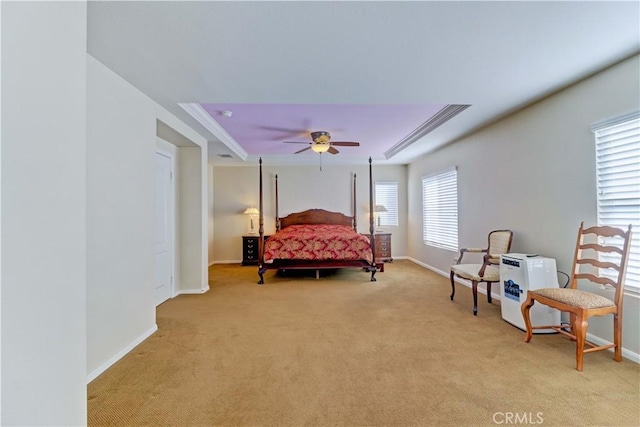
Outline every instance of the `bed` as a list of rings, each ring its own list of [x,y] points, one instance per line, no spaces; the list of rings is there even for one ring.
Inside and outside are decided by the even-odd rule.
[[[357,268],[370,273],[370,281],[376,281],[375,274],[377,270],[375,259],[375,240],[373,218],[373,195],[371,158],[369,159],[370,217],[369,234],[365,235],[357,232],[356,207],[356,175],[353,176],[353,216],[348,216],[342,213],[329,211],[322,209],[310,209],[280,217],[278,210],[278,176],[275,177],[275,186],[276,232],[265,241],[264,236],[262,158],[259,162],[260,185],[259,248],[259,284],[264,284],[264,274],[268,269],[285,270],[305,269],[316,271],[316,279],[322,269]]]

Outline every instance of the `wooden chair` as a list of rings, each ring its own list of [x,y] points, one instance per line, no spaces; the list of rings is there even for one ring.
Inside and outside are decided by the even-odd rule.
[[[509,230],[496,230],[489,233],[488,240],[488,246],[486,249],[472,248],[466,248],[460,249],[460,254],[455,260],[456,264],[451,266],[450,277],[452,292],[449,299],[453,300],[455,293],[455,285],[454,276],[469,280],[471,281],[474,301],[473,312],[477,316],[477,289],[478,283],[482,282],[487,283],[487,298],[489,303],[492,303],[491,290],[491,284],[500,280],[499,262],[501,254],[509,253],[513,235],[513,232]],[[482,264],[460,264],[463,256],[466,252],[475,253],[485,253]]]
[[[624,281],[631,240],[631,224],[626,232],[617,228],[606,226],[596,226],[584,229],[581,222],[578,234],[569,288],[545,288],[528,291],[526,300],[521,307],[526,329],[525,342],[530,342],[534,329],[552,329],[576,341],[576,370],[583,371],[583,354],[614,347],[614,360],[619,362],[622,358],[622,305],[624,289]],[[603,316],[613,313],[613,344],[598,346],[585,340],[588,326],[588,319],[593,316]],[[570,314],[570,325],[543,325],[532,326],[530,318],[530,308],[537,302]],[[610,286],[615,289],[613,300],[597,294],[579,290],[577,284],[582,279],[598,285]],[[587,271],[581,272],[581,266],[585,266]],[[585,344],[590,347],[585,350]]]

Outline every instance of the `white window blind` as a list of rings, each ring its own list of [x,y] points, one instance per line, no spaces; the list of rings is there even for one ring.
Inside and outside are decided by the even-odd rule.
[[[389,181],[377,181],[375,184],[375,197],[376,205],[381,205],[385,207],[386,211],[377,213],[380,218],[380,226],[398,226],[398,187],[397,182]]]
[[[458,251],[458,212],[457,189],[457,169],[454,168],[422,178],[423,218],[423,240],[425,244],[454,251]]]
[[[625,287],[640,292],[640,112],[604,123],[595,125],[591,128],[595,132],[596,148],[597,195],[597,205],[598,224],[613,226],[626,230],[629,224],[632,224],[632,240],[627,270]],[[612,239],[604,243],[621,246],[621,242]]]

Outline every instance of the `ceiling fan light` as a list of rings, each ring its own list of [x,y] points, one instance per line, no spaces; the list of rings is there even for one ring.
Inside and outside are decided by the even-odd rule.
[[[311,145],[312,150],[317,153],[323,153],[329,150],[330,146],[330,144],[326,143],[317,143]]]

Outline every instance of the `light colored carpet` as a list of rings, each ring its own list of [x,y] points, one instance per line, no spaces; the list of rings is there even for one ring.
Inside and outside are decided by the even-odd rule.
[[[478,317],[472,315],[471,290],[458,285],[455,301],[451,302],[449,280],[407,261],[396,261],[377,274],[378,282],[369,282],[369,274],[356,270],[344,270],[315,279],[314,275],[279,277],[272,271],[265,273],[266,285],[257,286],[257,268],[218,264],[210,269],[210,291],[203,295],[183,295],[158,306],[158,331],[89,385],[88,424],[92,426],[474,426],[504,424],[541,424],[547,426],[640,426],[640,366],[627,360],[617,364],[608,351],[585,355],[584,373],[575,371],[575,344],[560,336],[535,336],[529,345],[522,341],[524,333],[501,319],[499,304],[489,305],[481,295]]]

